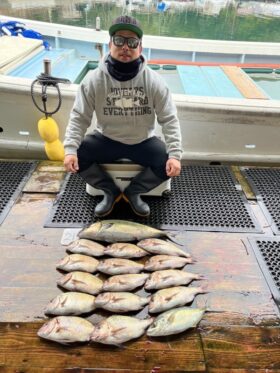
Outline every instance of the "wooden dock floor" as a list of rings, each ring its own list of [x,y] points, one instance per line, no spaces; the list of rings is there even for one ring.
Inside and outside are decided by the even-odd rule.
[[[33,184],[29,184],[0,227],[0,372],[36,372],[50,373],[70,372],[159,373],[184,372],[243,373],[247,372],[268,373],[280,372],[280,342],[279,311],[274,301],[253,253],[248,249],[247,240],[252,234],[201,232],[185,232],[178,235],[179,240],[196,259],[196,263],[189,266],[188,270],[202,274],[207,278],[201,282],[207,289],[209,293],[197,296],[194,304],[207,307],[208,311],[197,328],[176,336],[161,338],[149,338],[145,336],[135,341],[129,342],[122,348],[100,345],[94,343],[65,346],[39,338],[36,333],[46,318],[43,311],[47,303],[62,291],[56,287],[56,280],[62,275],[55,269],[57,261],[65,255],[65,247],[61,243],[63,228],[42,228],[56,195],[54,185],[61,177],[61,170],[49,167],[47,172],[54,171],[51,177],[40,174],[40,167]],[[252,208],[266,235],[273,236],[269,226],[256,201],[251,200]],[[89,321],[95,322],[102,316],[97,314],[88,316]],[[41,172],[47,171],[41,168]]]

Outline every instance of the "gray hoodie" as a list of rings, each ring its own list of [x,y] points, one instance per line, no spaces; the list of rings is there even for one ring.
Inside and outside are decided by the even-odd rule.
[[[89,73],[80,84],[67,128],[64,142],[65,154],[76,154],[87,129],[90,125],[95,110],[97,120],[96,129],[106,137],[127,144],[137,144],[154,135],[156,120],[161,125],[169,157],[180,160],[182,155],[180,126],[178,121],[176,107],[172,100],[170,92],[165,83],[158,73],[149,68],[144,57],[138,73],[133,79],[122,82],[113,78],[108,72],[106,63],[107,55],[100,62],[98,68]]]

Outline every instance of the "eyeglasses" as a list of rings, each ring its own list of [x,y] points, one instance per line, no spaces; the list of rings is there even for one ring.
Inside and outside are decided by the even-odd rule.
[[[122,47],[126,42],[127,44],[127,46],[132,49],[136,49],[139,45],[141,40],[133,37],[129,37],[129,38],[123,36],[117,35],[113,35],[112,38],[112,40],[115,46],[118,47]]]

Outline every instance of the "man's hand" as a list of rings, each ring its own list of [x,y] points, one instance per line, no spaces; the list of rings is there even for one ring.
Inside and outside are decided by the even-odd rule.
[[[166,172],[167,176],[171,177],[179,175],[181,170],[181,162],[178,160],[174,158],[169,158],[166,163]]]
[[[78,159],[76,155],[68,154],[70,155],[66,155],[64,159],[64,164],[66,171],[70,172],[75,173],[79,170]]]

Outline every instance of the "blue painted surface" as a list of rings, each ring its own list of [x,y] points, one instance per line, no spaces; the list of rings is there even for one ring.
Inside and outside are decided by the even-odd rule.
[[[277,75],[275,74],[259,74],[253,75],[255,74],[249,74],[250,77],[262,92],[271,99],[280,100],[280,81]]]
[[[45,38],[54,49],[62,48],[63,49],[70,49],[75,50],[75,55],[79,58],[86,59],[94,61],[98,61],[100,58],[100,54],[96,48],[96,43],[79,40],[68,39],[66,38],[45,37]]]
[[[179,65],[177,68],[168,84],[172,93],[184,93],[190,95],[208,96],[225,97],[242,98],[242,95],[223,71],[220,67],[212,66],[191,66]],[[46,58],[51,60],[51,75],[56,77],[68,79],[73,83],[86,66],[88,62],[88,58],[82,58],[75,49],[64,48],[54,49],[48,50],[44,50],[30,60],[26,62],[9,73],[10,76],[22,77],[34,79],[44,71],[43,60]]]
[[[183,87],[185,93],[189,95],[209,96],[224,97],[243,98],[243,96],[223,71],[220,67],[212,66],[189,66],[179,65],[177,68]]]
[[[76,78],[83,69],[87,64],[88,60],[77,59],[75,55],[75,51],[71,49],[57,49],[59,50],[42,51],[37,55],[30,60],[26,62],[9,73],[10,76],[23,77],[27,78],[34,79],[43,72],[44,67],[43,60],[47,58],[51,60],[51,75],[57,77],[68,79],[72,82],[74,82]]]

